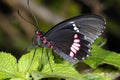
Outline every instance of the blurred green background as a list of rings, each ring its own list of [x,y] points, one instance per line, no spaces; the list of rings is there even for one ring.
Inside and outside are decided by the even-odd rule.
[[[106,20],[107,23],[106,26],[107,27],[103,35],[107,40],[107,44],[105,46],[106,49],[120,53],[120,10],[120,0],[30,0],[30,8],[27,7],[27,0],[0,0],[0,51],[3,51],[11,53],[17,57],[19,58],[25,50],[31,46],[32,46],[32,39],[35,35],[34,31],[38,28],[37,27],[29,23],[23,19],[18,15],[17,10],[19,9],[22,16],[26,19],[35,24],[35,20],[33,18],[31,14],[31,11],[37,18],[39,23],[39,27],[42,31],[46,32],[56,24],[62,21],[71,17],[72,17],[84,14],[95,14],[103,16]]]

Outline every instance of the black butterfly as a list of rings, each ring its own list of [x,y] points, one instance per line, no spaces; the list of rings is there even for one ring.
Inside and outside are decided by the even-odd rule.
[[[91,45],[94,41],[103,31],[105,27],[105,22],[103,18],[97,15],[84,15],[82,16],[78,16],[64,21],[60,23],[55,26],[50,30],[47,33],[43,34],[44,33],[39,30],[36,30],[36,39],[37,45],[47,48],[51,48],[52,49],[59,55],[70,62],[75,63],[76,63],[76,59],[81,60],[82,60],[86,58],[91,55],[90,53]]]

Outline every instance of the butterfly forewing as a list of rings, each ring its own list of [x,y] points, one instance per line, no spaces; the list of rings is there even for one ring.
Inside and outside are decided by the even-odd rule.
[[[56,49],[55,51],[62,57],[69,61],[70,62],[74,62],[73,58],[74,59],[77,58],[78,60],[82,60],[89,56],[90,54],[91,56],[90,51],[91,46],[90,48],[90,46],[98,36],[102,33],[105,26],[105,22],[103,18],[99,16],[95,15],[87,15],[83,16],[80,16],[73,18],[70,19],[62,22],[58,24],[53,28],[47,32],[44,36],[49,42],[53,44],[54,48],[52,49]],[[64,56],[66,55],[67,57]]]
[[[87,38],[88,41],[93,42],[98,36],[99,35],[100,35],[105,27],[105,23],[104,18],[103,20],[100,16],[96,16],[90,15],[89,16],[85,16],[85,18],[83,15],[83,18],[76,22],[74,23],[79,27],[80,33],[84,34]]]

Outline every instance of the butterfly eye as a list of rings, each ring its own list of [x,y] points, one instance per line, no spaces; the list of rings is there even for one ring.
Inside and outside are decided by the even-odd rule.
[[[40,30],[36,30],[35,33],[37,35],[41,34]]]

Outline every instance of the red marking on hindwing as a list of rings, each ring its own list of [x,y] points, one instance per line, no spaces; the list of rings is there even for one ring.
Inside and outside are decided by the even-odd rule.
[[[72,47],[76,50],[79,51],[80,48],[77,46],[76,47],[73,43]]]
[[[70,58],[71,56],[73,59],[74,55],[74,54],[71,50],[70,54]]]
[[[78,38],[78,34],[76,34],[75,33],[74,38]]]
[[[80,41],[80,39],[74,39],[75,44],[76,43],[79,43]]]
[[[69,56],[73,58],[76,53],[77,55],[77,53],[80,49],[80,45],[81,47],[80,43],[80,39],[78,38],[78,34],[74,34],[74,38],[73,43],[70,48],[70,52]]]
[[[72,47],[70,48],[72,52],[76,54],[77,52],[77,50]]]
[[[46,44],[47,42],[46,38],[45,40],[44,38],[43,43]]]
[[[78,43],[73,43],[73,45],[80,47],[80,44]]]

